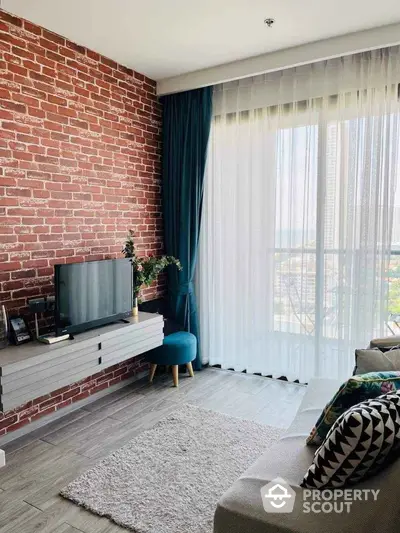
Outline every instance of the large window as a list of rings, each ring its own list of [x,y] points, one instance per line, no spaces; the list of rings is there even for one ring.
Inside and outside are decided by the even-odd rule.
[[[353,313],[346,313],[349,290],[358,291],[368,290],[369,275],[377,277],[384,286],[374,307],[375,312],[373,330],[366,333],[369,337],[394,333],[400,320],[400,186],[394,194],[393,216],[387,219],[390,249],[390,264],[387,257],[379,257],[379,242],[370,243],[370,256],[365,256],[362,240],[363,225],[383,223],[378,211],[389,208],[390,201],[379,198],[379,191],[376,192],[378,214],[370,221],[368,206],[364,205],[366,193],[362,189],[372,186],[364,181],[364,164],[372,164],[375,155],[371,154],[372,161],[363,161],[365,155],[366,125],[364,120],[347,120],[309,128],[301,127],[277,131],[278,177],[281,185],[277,190],[276,204],[274,307],[274,325],[276,331],[322,336],[326,338],[339,339],[356,334],[357,330],[351,326],[362,314],[361,309],[354,308]],[[362,278],[352,279],[352,266],[365,259],[366,263]],[[378,119],[385,122],[385,129],[392,131],[398,116]],[[388,151],[397,151],[393,142],[399,143],[399,139],[390,137],[388,141]],[[383,261],[381,268],[376,269],[373,264],[377,260]],[[351,213],[348,212],[348,196],[352,197]],[[289,169],[289,164],[294,164],[297,170],[292,174]],[[378,182],[378,165],[372,177]],[[297,146],[293,154],[291,146],[294,142]],[[354,238],[354,244],[347,245]],[[318,159],[322,161],[318,168]]]
[[[219,94],[218,112],[212,127],[206,183],[198,279],[203,357],[211,363],[238,370],[308,381],[312,376],[347,377],[354,366],[354,348],[366,346],[371,338],[387,334],[396,329],[400,311],[400,203],[398,148],[400,141],[397,84],[389,89],[356,91],[294,103],[232,111],[232,93],[222,106]]]

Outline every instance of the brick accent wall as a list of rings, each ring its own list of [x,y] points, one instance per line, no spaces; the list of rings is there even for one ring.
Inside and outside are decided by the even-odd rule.
[[[134,229],[139,252],[146,254],[159,254],[162,250],[160,179],[160,152],[161,108],[156,95],[156,82],[47,30],[0,10],[0,302],[17,313],[25,311],[27,298],[53,293],[53,265],[87,260],[121,257],[120,252],[128,229]],[[157,297],[163,287],[155,286],[144,292],[145,297]]]
[[[113,366],[103,371],[71,385],[64,387],[49,394],[30,401],[16,408],[6,412],[0,412],[0,437],[18,429],[45,416],[86,398],[100,391],[110,387],[130,377],[136,376],[142,372],[146,371],[148,367],[144,357],[138,357]]]
[[[53,264],[120,257],[121,248],[128,229],[134,229],[139,254],[162,254],[160,159],[161,108],[157,98],[155,82],[147,77],[49,31],[0,10],[0,302],[15,314],[26,314],[27,298],[53,294]],[[146,368],[143,357],[126,362],[45,397],[34,400],[18,408],[0,415],[0,436],[138,373]],[[145,300],[160,296],[164,290],[163,279],[142,293]]]

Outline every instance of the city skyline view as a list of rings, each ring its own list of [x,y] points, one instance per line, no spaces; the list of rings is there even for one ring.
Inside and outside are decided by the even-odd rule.
[[[277,190],[277,209],[275,239],[274,318],[275,330],[312,336],[318,334],[328,338],[345,338],[351,328],[352,313],[342,312],[343,307],[355,299],[351,293],[352,277],[352,262],[366,258],[357,258],[357,251],[366,246],[370,248],[371,260],[375,250],[380,254],[386,245],[395,250],[400,248],[400,189],[393,183],[393,209],[391,243],[379,242],[379,223],[376,229],[376,241],[372,240],[368,231],[370,242],[365,243],[365,225],[369,223],[370,217],[363,209],[363,188],[370,186],[363,178],[363,165],[358,165],[356,150],[351,150],[353,129],[360,127],[354,120],[339,124],[328,124],[323,139],[318,139],[318,126],[310,126],[281,130],[277,134],[277,178],[281,185]],[[400,296],[400,256],[392,255],[387,265],[387,274],[384,280],[387,312],[377,309],[375,333],[390,333],[388,326],[392,314],[400,310],[400,305],[396,301],[396,295]],[[378,219],[381,207],[376,206]],[[323,186],[322,199],[318,191]],[[359,139],[360,151],[364,141]],[[352,185],[347,181],[356,178]],[[376,168],[374,172],[378,173],[382,169]],[[318,176],[325,173],[323,180]],[[383,192],[376,190],[377,195]]]

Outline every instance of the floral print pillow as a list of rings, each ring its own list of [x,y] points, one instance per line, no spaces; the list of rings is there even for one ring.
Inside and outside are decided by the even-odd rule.
[[[321,445],[336,420],[351,407],[363,401],[375,398],[383,394],[400,389],[400,371],[389,371],[387,372],[372,372],[354,376],[341,385],[338,391],[329,403],[325,407],[306,441],[307,444]]]

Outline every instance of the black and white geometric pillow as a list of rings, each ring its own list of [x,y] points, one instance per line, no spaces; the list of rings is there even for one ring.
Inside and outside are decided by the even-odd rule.
[[[362,402],[352,407],[339,418],[332,427],[324,441],[315,454],[313,462],[304,476],[301,486],[307,488],[321,488],[326,487],[337,488],[358,482],[362,479],[373,475],[398,456],[400,451],[400,394],[392,392],[379,397]]]

